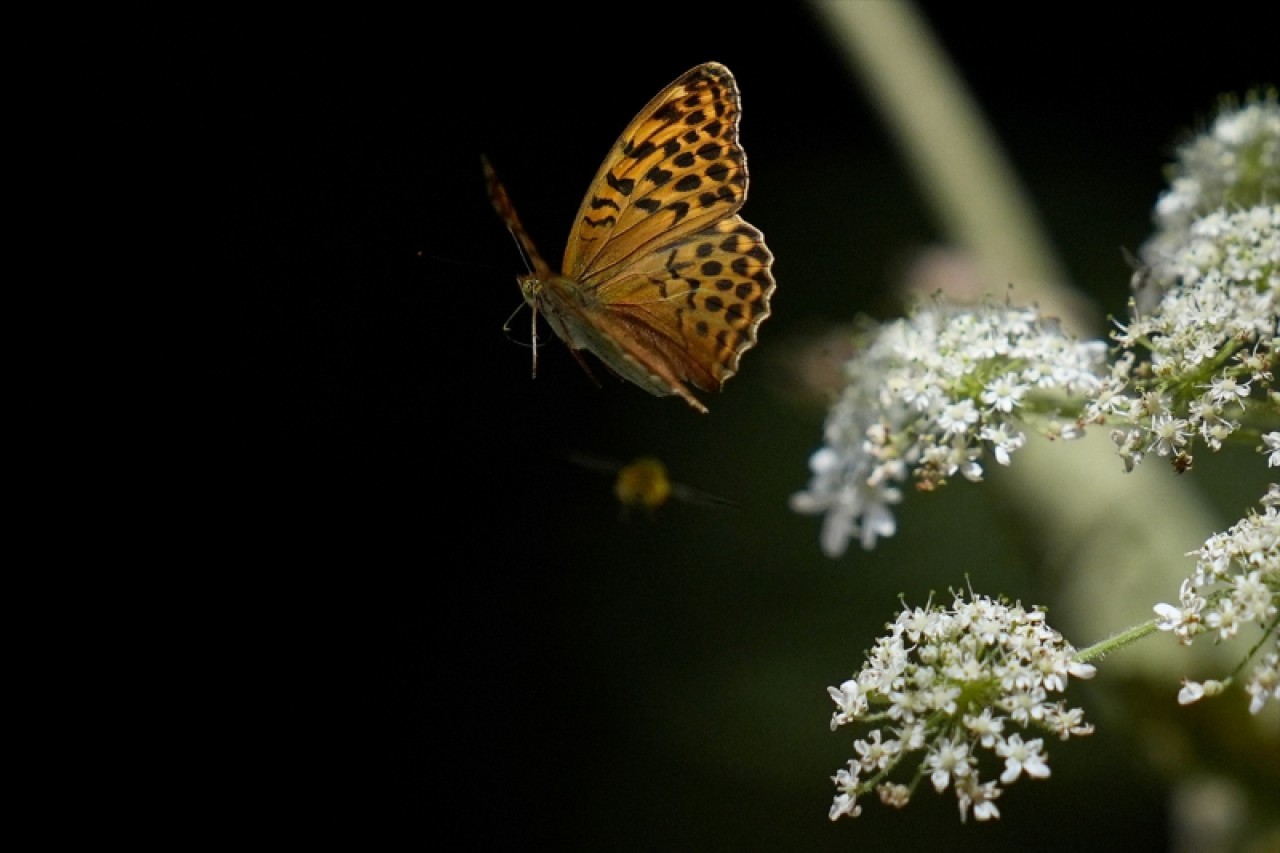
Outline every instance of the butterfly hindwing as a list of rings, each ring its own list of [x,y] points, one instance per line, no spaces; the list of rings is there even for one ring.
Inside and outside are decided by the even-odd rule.
[[[755,344],[757,328],[769,314],[769,297],[775,285],[770,271],[773,258],[758,230],[735,215],[629,266],[625,273],[599,286],[600,313],[617,314],[644,328],[647,340],[663,352],[678,377],[705,391],[715,391],[737,372],[740,356]]]

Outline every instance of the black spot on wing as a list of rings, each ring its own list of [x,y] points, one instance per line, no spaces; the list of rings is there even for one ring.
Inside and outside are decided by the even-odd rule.
[[[641,160],[655,152],[657,149],[655,144],[650,140],[646,139],[638,145],[635,145],[633,141],[629,140],[623,145],[623,155],[635,160]]]
[[[610,172],[606,172],[606,183],[614,190],[625,197],[631,195],[634,190],[635,183],[633,179],[627,178],[618,179]]]
[[[700,187],[703,179],[696,175],[686,175],[675,183],[674,188],[677,192],[687,193],[692,192]]]
[[[654,119],[665,124],[672,123],[679,120],[681,113],[678,105],[674,102],[668,102],[657,109],[653,114]]]
[[[669,182],[673,178],[673,173],[669,170],[654,166],[645,174],[644,179],[649,181],[659,188]]]

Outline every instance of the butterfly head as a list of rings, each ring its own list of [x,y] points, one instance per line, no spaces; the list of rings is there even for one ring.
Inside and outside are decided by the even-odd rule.
[[[517,276],[517,283],[522,296],[526,302],[537,311],[539,296],[543,288],[543,278],[536,272]]]

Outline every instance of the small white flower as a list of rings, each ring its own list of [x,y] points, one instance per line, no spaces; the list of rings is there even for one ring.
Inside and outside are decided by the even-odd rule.
[[[856,800],[851,796],[847,794],[840,794],[835,798],[829,811],[829,818],[833,821],[837,820],[839,817],[847,815],[855,818],[861,814],[862,808],[856,804]]]
[[[1188,436],[1188,421],[1165,414],[1160,414],[1153,418],[1149,431],[1151,435],[1151,440],[1147,448],[1148,452],[1154,452],[1162,457],[1178,451],[1187,444]]]
[[[1229,600],[1234,610],[1238,611],[1237,618],[1242,621],[1251,621],[1265,622],[1271,620],[1276,614],[1279,602],[1273,587],[1280,574],[1276,570],[1274,559],[1278,556],[1274,547],[1275,540],[1273,535],[1272,546],[1269,550],[1265,545],[1256,552],[1256,558],[1248,561],[1249,565],[1257,565],[1261,567],[1234,576],[1234,585]]]
[[[1029,726],[1032,722],[1041,720],[1045,713],[1047,694],[1043,688],[1036,686],[1029,689],[1020,689],[1001,698],[998,702],[999,706],[1008,712],[1009,718],[1023,726]]]
[[[1153,608],[1158,618],[1157,630],[1174,632],[1183,644],[1189,643],[1196,635],[1205,629],[1200,614],[1206,603],[1205,599],[1196,593],[1196,585],[1190,578],[1182,582],[1180,593],[1181,607],[1176,607],[1163,603],[1158,604]]]
[[[984,708],[979,716],[965,715],[964,720],[965,726],[976,736],[982,746],[989,749],[994,746],[998,737],[1003,730],[1003,720],[993,716],[992,708]]]
[[[932,769],[930,780],[939,793],[947,788],[953,776],[957,778],[968,776],[973,769],[973,764],[969,756],[969,748],[967,743],[954,743],[944,738],[939,741],[932,752],[926,757],[925,766]]]
[[[1224,407],[1229,404],[1239,405],[1250,393],[1249,381],[1242,383],[1237,381],[1236,377],[1229,375],[1218,375],[1212,380],[1209,386],[1210,396],[1214,403]]]
[[[971,808],[975,818],[979,821],[999,818],[1000,813],[994,802],[1002,792],[993,781],[984,783],[974,778],[958,781],[956,786],[961,823],[965,823],[967,814]]]
[[[1280,432],[1271,432],[1263,435],[1264,444],[1268,455],[1267,460],[1268,467],[1280,467]]]
[[[1051,731],[1057,734],[1060,740],[1066,741],[1072,736],[1085,736],[1093,733],[1094,729],[1093,724],[1083,722],[1083,710],[1078,708],[1067,709],[1060,703],[1055,703],[1044,716],[1044,721]]]
[[[859,756],[859,765],[868,772],[883,770],[896,756],[901,748],[898,741],[891,739],[883,743],[881,741],[882,733],[878,729],[871,732],[869,738],[854,740],[854,747]]]
[[[1015,407],[1019,406],[1028,389],[1025,385],[1020,382],[1017,373],[1009,372],[988,383],[980,396],[981,401],[989,407],[995,410],[1006,414],[1012,412]]]
[[[856,804],[856,794],[858,787],[858,779],[855,765],[851,761],[851,767],[847,769],[840,769],[832,779],[837,785],[841,792],[834,799],[829,812],[829,819],[834,821],[843,816],[856,817],[861,814],[862,808]]]
[[[866,713],[867,707],[867,700],[856,680],[847,680],[839,688],[829,687],[827,692],[841,709],[832,716],[831,727],[833,731],[840,726]]]
[[[949,404],[943,407],[937,418],[937,423],[944,435],[953,436],[963,435],[968,431],[970,426],[978,422],[980,415],[972,400],[964,399]]]
[[[995,748],[997,755],[1005,758],[1005,769],[999,780],[1007,785],[1013,782],[1024,772],[1031,778],[1047,778],[1050,774],[1050,769],[1041,754],[1043,742],[1040,738],[1024,743],[1019,735],[1015,733],[1001,743],[997,744]]]
[[[1237,634],[1240,623],[1240,615],[1232,599],[1228,598],[1221,601],[1216,608],[1206,613],[1205,620],[1207,627],[1218,632],[1221,639],[1230,639]]]
[[[990,444],[997,461],[1001,466],[1009,466],[1013,453],[1024,445],[1026,440],[1026,435],[1015,430],[1007,423],[998,424],[984,427],[979,437]]]

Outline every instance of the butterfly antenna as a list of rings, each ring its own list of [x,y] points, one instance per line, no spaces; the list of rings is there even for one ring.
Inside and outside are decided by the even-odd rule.
[[[528,273],[533,273],[533,266],[529,256],[517,232],[508,225],[508,232],[516,246],[518,252],[525,266]]]

